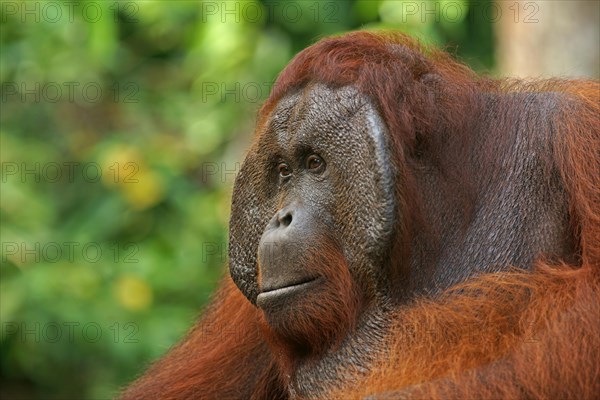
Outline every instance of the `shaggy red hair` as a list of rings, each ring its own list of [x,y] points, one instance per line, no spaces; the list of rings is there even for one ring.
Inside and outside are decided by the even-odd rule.
[[[477,76],[442,52],[427,49],[403,35],[357,32],[322,40],[297,55],[281,74],[259,115],[259,129],[283,95],[314,82],[335,86],[352,85],[372,99],[386,123],[391,138],[395,160],[401,172],[397,192],[400,208],[416,212],[405,214],[393,252],[395,260],[407,260],[411,234],[420,221],[420,202],[409,156],[426,147],[444,161],[440,132],[468,132],[469,110],[477,93],[556,92],[563,95],[553,120],[552,165],[556,165],[569,198],[572,233],[577,248],[575,260],[536,261],[532,272],[516,270],[485,275],[455,287],[435,299],[418,299],[412,304],[399,309],[385,350],[378,354],[378,362],[366,379],[363,372],[348,372],[338,388],[326,398],[358,398],[387,392],[391,398],[598,398],[600,389],[600,86],[596,82],[555,80],[540,82],[495,81]],[[250,304],[228,278],[213,304],[187,338],[122,394],[125,399],[155,398],[170,399],[193,398],[287,398],[286,381],[290,356],[282,353],[281,338],[266,333],[262,313]],[[334,253],[326,261],[335,270],[343,264]],[[342,313],[352,313],[359,305],[340,305]],[[402,275],[404,266],[395,266],[390,273]],[[336,326],[340,321],[322,321],[323,326]],[[512,126],[504,126],[497,129],[508,131]]]

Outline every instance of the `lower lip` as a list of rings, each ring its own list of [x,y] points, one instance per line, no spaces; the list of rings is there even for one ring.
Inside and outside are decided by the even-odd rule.
[[[267,292],[263,292],[257,295],[257,303],[258,307],[263,308],[269,307],[271,305],[282,300],[287,297],[305,290],[317,283],[320,280],[317,278],[309,281],[294,285],[272,290]]]

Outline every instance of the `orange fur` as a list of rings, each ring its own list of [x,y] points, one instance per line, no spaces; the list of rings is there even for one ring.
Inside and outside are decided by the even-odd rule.
[[[379,393],[390,393],[391,398],[463,399],[472,398],[528,398],[545,399],[568,398],[589,399],[596,398],[600,392],[600,307],[600,283],[597,272],[590,267],[575,269],[565,266],[559,268],[541,264],[535,273],[512,272],[492,274],[455,288],[436,301],[422,300],[409,308],[398,312],[396,328],[390,333],[391,341],[388,349],[381,354],[382,360],[367,379],[361,379],[359,388],[347,388],[341,393],[329,394],[328,398],[358,398]]]
[[[214,302],[205,312],[204,316],[181,343],[169,351],[167,355],[156,363],[121,395],[122,400],[159,399],[163,400],[176,399],[269,399],[285,398],[278,369],[263,337],[259,323],[261,319],[260,311],[250,304],[228,276],[216,296]]]

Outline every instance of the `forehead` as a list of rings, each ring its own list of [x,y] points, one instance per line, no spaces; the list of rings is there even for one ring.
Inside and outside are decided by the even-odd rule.
[[[282,149],[294,144],[310,141],[314,145],[335,141],[352,134],[356,134],[357,127],[365,127],[368,123],[369,116],[375,113],[368,98],[360,93],[354,88],[349,86],[338,88],[331,88],[321,84],[313,84],[293,93],[287,95],[281,99],[271,113],[264,133],[267,138],[276,142]]]

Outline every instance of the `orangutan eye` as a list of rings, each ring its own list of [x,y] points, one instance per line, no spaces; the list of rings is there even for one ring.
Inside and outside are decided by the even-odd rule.
[[[323,160],[323,159],[318,156],[313,154],[309,156],[306,160],[306,168],[312,172],[321,172],[324,170],[325,164]]]
[[[289,177],[292,173],[291,169],[289,167],[287,163],[281,162],[278,166],[279,175],[283,178],[285,178]]]

